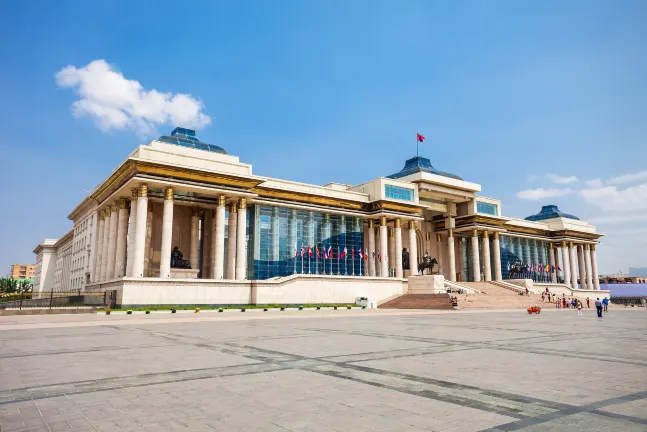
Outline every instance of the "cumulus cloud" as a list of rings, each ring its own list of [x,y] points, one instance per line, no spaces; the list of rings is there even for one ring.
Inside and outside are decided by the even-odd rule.
[[[647,222],[647,213],[636,213],[632,214],[625,214],[603,215],[593,217],[589,219],[589,222],[594,224],[609,225],[624,224],[622,225],[629,224],[639,222]],[[643,228],[642,230],[634,229],[630,230],[634,235],[638,234],[642,232],[647,232],[647,228]],[[614,234],[618,234],[615,231]]]
[[[575,176],[560,176],[556,174],[547,174],[547,177],[553,182],[559,184],[568,184],[573,183],[578,181],[578,178]]]
[[[612,178],[607,183],[614,184],[625,184],[643,180],[647,180],[647,171],[643,171],[636,173],[632,173]]]
[[[57,86],[67,88],[73,88],[79,98],[72,106],[73,114],[77,117],[89,116],[94,119],[100,129],[104,131],[131,129],[142,135],[153,135],[157,126],[165,124],[200,129],[211,123],[210,117],[204,114],[202,102],[186,94],[163,93],[154,89],[146,90],[138,81],[128,79],[120,72],[103,60],[96,60],[80,68],[70,65],[63,68],[55,74]]]
[[[586,186],[590,188],[599,188],[603,187],[603,184],[601,180],[599,179],[592,179],[594,180],[589,180],[585,182]]]
[[[570,189],[550,189],[538,188],[536,189],[530,189],[517,192],[516,196],[521,199],[527,200],[531,200],[535,201],[550,198],[560,197],[574,192]]]

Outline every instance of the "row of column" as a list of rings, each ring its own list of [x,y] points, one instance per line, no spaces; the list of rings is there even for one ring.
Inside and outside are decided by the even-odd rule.
[[[561,268],[561,273],[566,285],[575,289],[578,289],[578,271],[579,269],[580,289],[600,290],[595,245],[583,243],[581,244],[575,244],[571,242],[562,241],[558,247],[561,248],[562,262],[560,267],[558,260],[559,258],[555,248],[551,242],[549,252],[550,267]],[[551,273],[551,279],[554,284],[558,282],[559,273],[557,270]],[[577,262],[576,264],[575,250],[577,248]]]
[[[388,277],[389,273],[389,253],[387,217],[381,217],[379,220],[379,248],[376,248],[376,244],[374,220],[368,219],[368,244],[369,256],[368,275],[375,277],[377,272],[375,257],[375,251],[378,250],[380,254],[379,267],[381,277]],[[399,218],[394,220],[394,244],[393,246],[395,258],[395,278],[403,278],[404,274],[402,263],[402,222]],[[409,261],[412,274],[417,273],[418,256],[415,226],[415,221],[409,221],[408,225],[409,237]]]
[[[148,186],[143,184],[133,190],[129,216],[127,199],[121,198],[114,203],[99,211],[99,219],[96,248],[95,271],[92,277],[93,282],[100,282],[126,276],[133,277],[144,277],[148,204]],[[246,199],[242,198],[230,205],[228,231],[229,242],[227,263],[224,262],[225,218],[225,196],[219,196],[212,220],[211,253],[210,262],[212,279],[223,279],[226,264],[228,279],[244,280],[247,272],[246,237]],[[169,279],[171,272],[171,257],[173,226],[174,192],[169,186],[164,192],[159,277]],[[191,218],[190,261],[191,269],[198,269],[198,249],[199,209],[194,207]]]
[[[490,243],[489,239],[490,235],[488,231],[482,231],[481,235],[482,239],[481,243],[483,260],[483,278],[486,282],[494,280],[498,281],[502,280],[502,276],[499,234],[496,230],[493,234],[492,246],[493,250],[494,271],[492,271],[491,264],[491,258]],[[477,282],[481,281],[481,268],[479,250],[479,230],[475,229],[472,232],[471,241],[472,263],[473,280]],[[454,259],[454,252],[452,247],[450,250],[450,268]],[[454,272],[451,273],[455,282],[455,262],[454,264]],[[453,236],[450,229],[449,236]]]

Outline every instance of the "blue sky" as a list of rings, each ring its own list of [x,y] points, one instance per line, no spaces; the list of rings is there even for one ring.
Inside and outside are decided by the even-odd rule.
[[[524,218],[548,202],[597,224],[600,231],[608,234],[599,250],[600,271],[611,272],[633,265],[647,265],[647,22],[646,1],[547,1],[397,2],[289,1],[224,1],[0,2],[0,150],[4,161],[0,176],[0,191],[5,199],[0,222],[0,274],[7,273],[11,262],[34,262],[33,249],[42,238],[62,236],[72,225],[66,217],[76,204],[139,144],[170,131],[178,118],[196,119],[182,109],[196,109],[211,122],[197,131],[201,140],[220,145],[252,165],[256,174],[318,184],[332,181],[355,184],[398,171],[415,152],[415,132],[429,137],[420,150],[437,167],[483,185],[483,195],[501,199],[504,215]],[[154,89],[171,95],[155,108],[139,100],[136,115],[127,115],[125,124],[89,108],[74,115],[73,104],[83,97],[79,75],[95,60],[105,60],[119,78],[140,82],[139,97]],[[126,95],[100,84],[93,90],[118,99]],[[176,94],[191,94],[189,106],[170,104]],[[55,76],[66,66],[74,66],[66,84]]]

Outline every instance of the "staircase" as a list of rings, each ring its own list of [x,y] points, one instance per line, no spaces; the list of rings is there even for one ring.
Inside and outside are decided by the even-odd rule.
[[[458,298],[459,308],[464,309],[478,308],[485,309],[525,309],[531,306],[537,305],[542,306],[541,297],[530,292],[530,296],[521,296],[509,286],[501,286],[497,283],[485,282],[461,282],[461,284],[472,287],[481,291],[481,294],[468,295],[466,300],[465,296],[459,295]]]
[[[405,294],[379,305],[378,308],[391,309],[442,309],[449,310],[453,309],[449,294]]]

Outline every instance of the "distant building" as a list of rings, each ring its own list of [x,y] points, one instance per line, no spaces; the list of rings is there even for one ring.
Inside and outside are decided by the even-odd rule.
[[[629,270],[629,276],[634,277],[636,277],[647,278],[647,267],[631,267],[630,265]]]
[[[35,270],[36,264],[12,264],[11,266],[10,277],[13,279],[33,279],[35,276]]]

